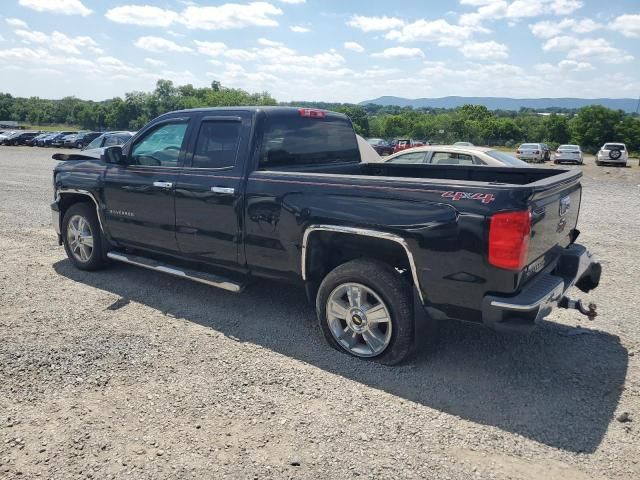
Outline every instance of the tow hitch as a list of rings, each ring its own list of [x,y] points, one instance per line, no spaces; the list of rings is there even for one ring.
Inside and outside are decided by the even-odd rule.
[[[582,314],[586,316],[590,320],[594,320],[597,315],[597,305],[593,303],[589,303],[587,307],[585,307],[581,300],[572,300],[567,297],[564,297],[559,301],[558,306],[559,308],[574,309],[578,310]]]

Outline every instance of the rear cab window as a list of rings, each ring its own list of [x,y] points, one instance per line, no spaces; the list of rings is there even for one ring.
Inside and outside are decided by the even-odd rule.
[[[625,145],[621,144],[614,143],[610,143],[604,145],[603,149],[608,150],[619,150],[624,151],[625,149]]]
[[[297,112],[290,112],[282,113],[268,113],[265,121],[258,170],[267,170],[288,167],[360,162],[360,154],[355,134],[350,121],[345,117],[327,112],[322,112],[322,116],[306,117]]]

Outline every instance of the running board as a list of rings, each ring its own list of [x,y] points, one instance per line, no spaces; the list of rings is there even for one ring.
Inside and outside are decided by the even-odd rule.
[[[239,293],[247,286],[243,283],[239,283],[223,277],[208,273],[176,267],[143,257],[111,251],[106,254],[108,258],[115,261],[126,263],[156,271],[170,274],[175,276],[189,279],[201,283],[236,293]]]

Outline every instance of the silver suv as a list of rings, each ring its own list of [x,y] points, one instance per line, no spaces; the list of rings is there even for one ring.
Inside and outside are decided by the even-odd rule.
[[[605,143],[597,153],[595,159],[596,165],[611,164],[627,166],[628,158],[628,152],[624,143]]]

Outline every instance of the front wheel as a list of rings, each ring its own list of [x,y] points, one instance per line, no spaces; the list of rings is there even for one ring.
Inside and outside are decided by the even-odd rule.
[[[364,359],[370,359],[388,365],[398,364],[411,353],[414,343],[415,329],[411,291],[411,286],[389,265],[373,260],[357,259],[338,266],[325,277],[320,286],[316,300],[316,307],[319,324],[329,344],[339,350]]]
[[[104,266],[103,252],[100,226],[95,209],[92,205],[85,203],[77,203],[68,208],[64,216],[62,230],[65,250],[70,261],[78,268],[82,270],[96,270]]]

